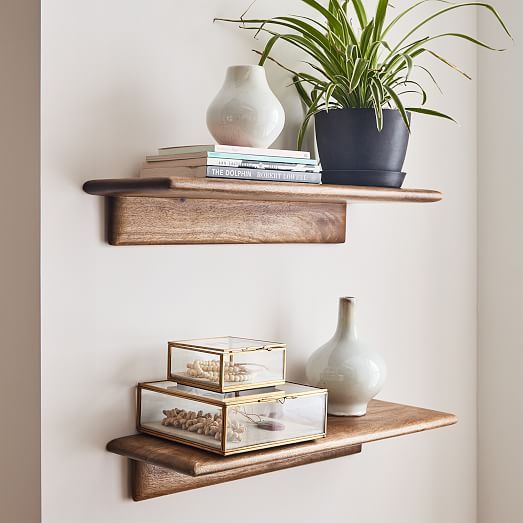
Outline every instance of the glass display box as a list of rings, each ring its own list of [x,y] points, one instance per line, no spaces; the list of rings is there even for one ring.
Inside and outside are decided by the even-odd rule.
[[[327,390],[293,383],[287,383],[273,387],[221,393],[191,387],[167,380],[139,384],[137,398],[137,427],[138,431],[224,455],[228,455],[321,438],[326,436],[327,404]]]
[[[281,343],[235,337],[221,337],[194,340],[176,341],[168,342],[168,378],[180,383],[218,392],[225,392],[265,387],[284,383],[286,371],[286,345]]]

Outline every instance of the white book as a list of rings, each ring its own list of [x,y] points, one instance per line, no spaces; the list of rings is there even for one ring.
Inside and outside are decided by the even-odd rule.
[[[201,145],[166,147],[160,148],[158,150],[159,155],[171,155],[208,152],[241,154],[263,156],[275,156],[293,158],[310,159],[310,153],[302,151],[290,150],[268,149],[248,147],[213,144]]]

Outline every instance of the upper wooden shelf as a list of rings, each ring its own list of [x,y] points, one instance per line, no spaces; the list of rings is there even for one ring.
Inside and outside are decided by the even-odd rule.
[[[371,187],[351,186],[320,185],[301,183],[265,182],[221,179],[164,177],[166,178],[137,178],[94,180],[84,183],[84,192],[95,195],[124,197],[129,196],[172,198],[189,198],[208,199],[311,202],[325,203],[370,202],[410,202],[427,203],[441,201],[442,195],[439,191],[418,189],[392,189]]]
[[[227,457],[223,457],[194,448],[166,441],[148,435],[136,435],[115,439],[106,446],[109,451],[131,459],[131,475],[132,497],[137,501],[220,483],[348,455],[360,452],[363,444],[375,441],[456,424],[457,419],[454,415],[410,406],[374,400],[370,403],[367,415],[359,418],[329,416],[328,421],[327,437],[315,441],[253,452]]]
[[[108,242],[114,245],[280,243],[344,243],[346,231],[346,204],[354,202],[411,202],[425,203],[439,201],[443,196],[437,191],[417,189],[391,189],[370,187],[319,185],[299,183],[265,182],[221,179],[166,177],[162,178],[137,178],[93,180],[84,183],[84,190],[90,194],[109,197],[108,216]]]

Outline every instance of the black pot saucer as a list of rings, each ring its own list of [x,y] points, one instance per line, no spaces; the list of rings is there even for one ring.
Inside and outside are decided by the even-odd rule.
[[[322,184],[341,185],[366,186],[374,187],[397,188],[401,188],[406,175],[405,172],[367,170],[366,170],[322,170]]]

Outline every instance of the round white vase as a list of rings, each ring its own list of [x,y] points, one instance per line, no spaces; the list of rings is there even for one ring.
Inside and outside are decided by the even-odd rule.
[[[328,389],[328,413],[332,415],[345,416],[361,416],[366,414],[368,402],[381,390],[386,378],[386,366],[382,356],[371,350],[358,339],[355,321],[355,299],[350,297],[340,298],[337,330],[332,338],[312,355],[307,363],[306,372],[309,384]]]
[[[285,114],[282,106],[270,88],[263,67],[250,65],[228,67],[223,86],[207,110],[207,127],[218,144],[228,145],[267,148],[275,141],[283,129],[285,121]]]

